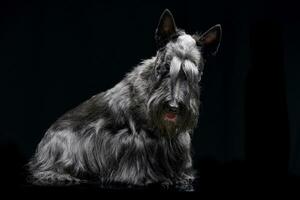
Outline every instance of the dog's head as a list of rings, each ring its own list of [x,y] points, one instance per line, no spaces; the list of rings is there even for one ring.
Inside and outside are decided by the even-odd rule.
[[[164,133],[168,135],[173,135],[180,132],[194,128],[197,124],[198,116],[200,93],[199,85],[205,61],[208,56],[216,54],[221,38],[221,26],[217,24],[201,35],[190,35],[177,28],[173,17],[169,10],[165,10],[161,16],[155,35],[156,44],[158,49],[153,74],[154,83],[148,103],[148,111],[151,119],[156,126]]]

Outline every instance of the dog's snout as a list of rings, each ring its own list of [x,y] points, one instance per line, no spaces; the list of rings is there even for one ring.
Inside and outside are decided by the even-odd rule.
[[[179,107],[178,103],[177,103],[173,101],[174,102],[170,102],[169,101],[168,106],[169,111],[173,112],[177,112],[179,108]]]

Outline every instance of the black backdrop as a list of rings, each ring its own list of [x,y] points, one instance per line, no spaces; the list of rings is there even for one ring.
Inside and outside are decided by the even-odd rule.
[[[198,127],[193,137],[194,153],[194,162],[201,175],[203,184],[209,188],[227,188],[231,185],[245,187],[253,180],[258,187],[267,184],[283,186],[287,183],[297,184],[297,177],[300,173],[300,126],[298,122],[300,116],[299,63],[299,13],[296,6],[288,2],[258,1],[194,1],[190,0],[180,1],[111,1],[107,2],[95,1],[26,1],[10,0],[0,2],[0,45],[1,119],[0,146],[2,183],[9,186],[23,186],[25,182],[23,165],[28,161],[47,128],[62,114],[98,92],[108,89],[120,81],[122,77],[142,60],[155,55],[154,32],[161,12],[167,7],[171,10],[179,27],[185,29],[188,33],[201,32],[218,23],[223,25],[223,37],[219,54],[206,65],[202,85],[202,101],[201,114]]]

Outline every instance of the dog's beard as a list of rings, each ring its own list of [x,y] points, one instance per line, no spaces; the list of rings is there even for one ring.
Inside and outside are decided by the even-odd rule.
[[[164,104],[163,103],[159,103],[155,105],[151,105],[150,108],[149,114],[153,125],[158,128],[160,133],[162,136],[173,137],[177,135],[181,132],[186,130],[191,129],[190,124],[186,122],[192,119],[191,113],[188,113],[186,108],[182,108],[177,112],[172,112],[165,108]]]
[[[174,136],[178,132],[179,126],[179,117],[178,113],[162,112],[160,116],[158,116],[159,121],[158,122],[158,126],[160,130],[160,132],[166,135],[170,136]]]

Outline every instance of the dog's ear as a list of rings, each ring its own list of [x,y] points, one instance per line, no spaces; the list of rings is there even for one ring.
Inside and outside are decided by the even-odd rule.
[[[155,33],[155,38],[158,49],[166,45],[172,37],[173,36],[176,34],[177,30],[175,22],[173,17],[171,13],[167,8],[162,14],[160,18],[158,26]]]
[[[200,36],[197,42],[197,45],[201,47],[202,53],[205,55],[203,56],[215,55],[217,52],[220,45],[221,38],[222,36],[222,32],[221,25],[219,24],[212,27]]]

